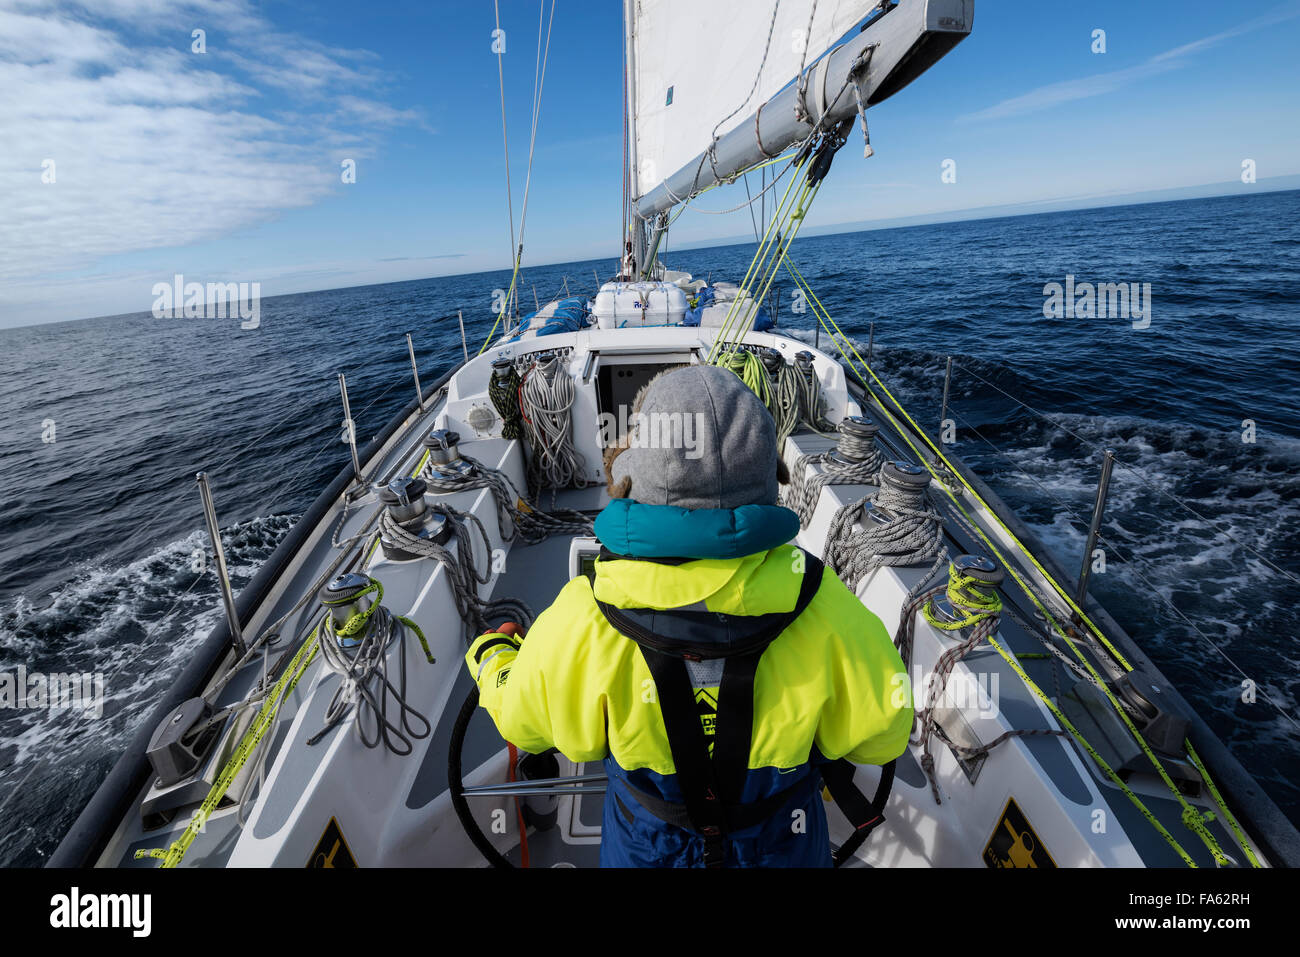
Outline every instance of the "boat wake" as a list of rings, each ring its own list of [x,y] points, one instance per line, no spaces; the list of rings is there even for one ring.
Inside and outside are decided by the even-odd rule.
[[[1079,405],[1078,395],[1058,395],[1023,372],[983,360],[958,357],[957,362],[974,375],[954,375],[949,411],[957,427],[955,451],[1015,512],[1071,574],[1080,567],[1104,449],[1113,449],[1117,456],[1100,540],[1105,566],[1094,565],[1090,590],[1136,640],[1293,820],[1300,817],[1300,664],[1286,598],[1300,581],[1300,440],[1259,431],[1252,437],[1233,420],[1217,430],[1130,415],[1059,413],[1053,409]],[[938,420],[945,356],[907,349],[882,349],[877,343],[873,365],[899,400],[930,430]],[[867,342],[856,330],[850,340],[865,358]],[[1027,403],[1043,415],[1017,407],[999,388]],[[812,331],[798,337],[812,342]]]
[[[58,840],[164,691],[223,614],[210,556],[202,573],[196,569],[208,548],[205,533],[197,530],[137,561],[111,569],[87,563],[41,602],[21,596],[0,611],[0,675],[102,674],[102,699],[91,708],[20,707],[0,709],[0,805],[8,819],[29,821],[26,834],[11,835],[0,846],[0,866],[35,865]],[[225,528],[222,539],[235,592],[248,583],[298,517],[274,514]]]

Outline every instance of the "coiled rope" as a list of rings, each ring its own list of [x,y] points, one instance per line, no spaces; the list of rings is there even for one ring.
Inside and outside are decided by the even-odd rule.
[[[833,568],[850,591],[855,591],[864,575],[883,566],[908,566],[932,563],[927,579],[938,571],[947,555],[943,534],[943,519],[931,504],[925,489],[899,488],[882,481],[877,492],[838,509],[829,526],[824,552],[826,563]],[[870,518],[860,527],[866,506],[884,510],[892,516],[890,521],[878,524]]]
[[[533,455],[529,464],[530,484],[557,489],[573,487],[584,488],[588,485],[585,458],[576,448],[572,438],[571,417],[576,391],[573,379],[562,366],[558,357],[552,354],[542,356],[524,376],[519,392],[519,402],[524,425]]]
[[[783,359],[781,365],[769,387],[770,401],[769,408],[772,413],[776,427],[778,452],[783,452],[785,439],[797,429],[800,421],[800,378],[794,369]]]
[[[795,372],[797,380],[799,417],[802,424],[813,431],[824,435],[836,432],[836,426],[825,418],[826,405],[820,381],[813,364],[809,362],[805,367],[796,367]]]
[[[489,380],[488,393],[493,405],[503,420],[502,437],[506,439],[520,439],[524,434],[519,402],[519,390],[520,382],[518,374],[512,365],[504,376],[498,374],[495,369]]]
[[[372,584],[359,592],[326,604],[349,604],[372,592],[375,596],[368,608],[350,617],[342,626],[336,626],[332,612],[327,610],[320,623],[318,632],[321,636],[319,651],[324,667],[340,677],[340,682],[326,709],[324,726],[305,743],[313,746],[356,709],[354,725],[359,741],[369,749],[382,743],[393,754],[404,757],[413,751],[413,741],[427,737],[432,729],[430,722],[406,701],[407,682],[405,640],[408,630],[416,635],[429,662],[435,661],[424,635],[413,619],[395,615],[382,605],[383,587],[377,579],[371,579]],[[388,650],[396,640],[399,666],[398,685],[394,685],[387,673]],[[398,722],[389,719],[390,698],[397,708]],[[357,644],[345,648],[340,640],[357,639]],[[367,724],[373,727],[373,734],[367,732]]]
[[[935,736],[962,758],[972,759],[981,757],[1011,738],[1039,736],[1068,736],[1067,732],[1057,729],[1010,729],[987,743],[971,748],[954,742],[936,719],[936,712],[946,693],[948,681],[955,666],[973,650],[997,633],[1003,603],[996,590],[987,583],[963,574],[953,564],[948,565],[948,585],[914,594],[904,606],[895,642],[906,668],[910,671],[917,610],[934,627],[951,633],[971,627],[971,634],[941,654],[926,685],[926,696],[923,706],[915,710],[914,729],[917,735],[913,742],[922,748],[921,766],[926,775],[935,803],[942,804],[931,746]],[[965,612],[959,619],[951,620],[937,613],[932,602],[941,594],[946,597],[954,613]]]
[[[488,583],[492,576],[491,568],[481,576],[474,563],[474,544],[470,529],[475,529],[486,553],[491,554],[491,545],[481,521],[474,514],[462,512],[444,504],[432,503],[427,512],[442,516],[455,538],[455,555],[446,547],[406,529],[386,509],[380,520],[381,533],[404,551],[430,558],[443,565],[464,628],[467,641],[491,629],[491,619],[515,621],[526,627],[531,625],[533,614],[526,604],[517,599],[507,597],[495,600],[485,600],[479,596],[479,586]]]
[[[462,454],[461,459],[472,467],[470,473],[453,475],[441,471],[431,462],[427,463],[420,475],[433,492],[449,493],[487,487],[492,493],[496,505],[499,533],[504,540],[511,541],[517,537],[527,544],[535,544],[553,535],[592,535],[594,520],[574,509],[556,509],[548,513],[521,494],[505,472],[490,467],[470,456]]]
[[[828,485],[862,484],[876,485],[885,456],[875,444],[849,432],[841,432],[838,455],[832,450],[801,455],[797,459],[791,475],[791,484],[786,490],[784,504],[798,514],[802,527],[807,527],[813,516],[823,488]],[[821,470],[808,477],[807,471],[809,465],[819,465]]]
[[[717,364],[735,373],[749,389],[755,393],[765,406],[771,409],[771,387],[766,370],[758,356],[750,350],[737,348],[720,357]]]

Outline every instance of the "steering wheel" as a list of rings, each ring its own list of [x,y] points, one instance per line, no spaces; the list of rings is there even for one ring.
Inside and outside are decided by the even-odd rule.
[[[462,762],[463,747],[469,724],[478,708],[479,690],[474,686],[467,696],[456,718],[449,741],[448,784],[454,811],[471,841],[490,865],[497,868],[514,868],[513,864],[501,853],[483,831],[470,809],[467,798],[479,796],[485,797],[605,793],[607,776],[601,773],[545,778],[466,788],[463,781]],[[893,782],[896,763],[892,761],[882,767],[881,779],[871,805],[874,816],[865,824],[857,828],[843,844],[833,850],[833,864],[837,868],[847,862],[883,818],[880,813],[887,801]]]

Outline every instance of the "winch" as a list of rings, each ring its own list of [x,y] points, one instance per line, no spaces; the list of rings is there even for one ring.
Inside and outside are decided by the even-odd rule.
[[[879,431],[879,426],[869,418],[860,415],[844,417],[839,426],[839,438],[837,446],[828,455],[829,460],[843,466],[850,466],[867,461],[879,454],[874,446],[875,437]]]
[[[394,523],[407,531],[438,544],[446,543],[450,534],[443,516],[429,513],[425,496],[428,486],[423,479],[403,476],[392,480],[380,491],[378,496]],[[380,544],[385,558],[394,561],[404,561],[422,557],[398,546],[381,526]]]
[[[320,604],[329,614],[338,645],[343,648],[352,648],[361,644],[365,636],[365,625],[372,613],[376,599],[370,597],[376,593],[375,580],[366,575],[357,573],[345,573],[327,584],[320,592]]]
[[[455,431],[443,428],[432,430],[423,440],[423,444],[428,452],[428,470],[437,478],[444,481],[455,481],[475,474],[475,468],[460,455],[459,449],[460,435]]]
[[[967,554],[956,557],[951,561],[949,571],[950,582],[960,578],[973,580],[963,589],[949,587],[945,594],[934,598],[930,606],[936,619],[946,622],[966,621],[974,613],[984,613],[996,597],[996,589],[1004,581],[1005,573],[997,563],[988,557]],[[970,601],[964,601],[963,596],[970,597]]]
[[[884,463],[879,474],[879,493],[872,507],[867,513],[871,520],[884,525],[898,517],[895,508],[918,510],[924,506],[925,493],[931,481],[930,473],[923,467],[900,461]]]
[[[778,349],[771,347],[763,349],[759,355],[764,366],[769,375],[774,377],[778,375],[785,363],[784,359],[781,353]]]

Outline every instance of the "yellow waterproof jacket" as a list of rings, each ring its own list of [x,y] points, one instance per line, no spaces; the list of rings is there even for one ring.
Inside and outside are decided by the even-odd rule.
[[[790,611],[797,601],[805,557],[800,549],[786,545],[739,558],[702,559],[673,564],[627,559],[597,561],[594,584],[585,577],[572,579],[519,644],[494,633],[480,637],[465,658],[480,690],[480,703],[491,715],[503,737],[526,751],[540,752],[553,747],[576,762],[605,760],[610,773],[672,800],[681,800],[672,778],[675,769],[653,679],[639,646],[616,631],[599,611],[595,598],[619,608],[675,609],[688,606],[729,615],[748,616]],[[904,751],[913,717],[904,666],[882,623],[826,568],[819,588],[805,610],[762,653],[755,676],[752,738],[749,763],[754,782],[746,791],[758,798],[805,773],[816,794],[815,767],[823,760],[844,757],[856,763],[885,764]],[[625,802],[606,800],[606,844],[613,826],[631,841],[646,828],[626,815],[611,814],[612,803],[628,812]],[[716,708],[717,686],[695,690],[707,728],[710,703]],[[807,804],[824,834],[824,811],[819,800]],[[750,848],[756,861],[769,861],[762,846]],[[646,863],[624,854],[619,862]]]

